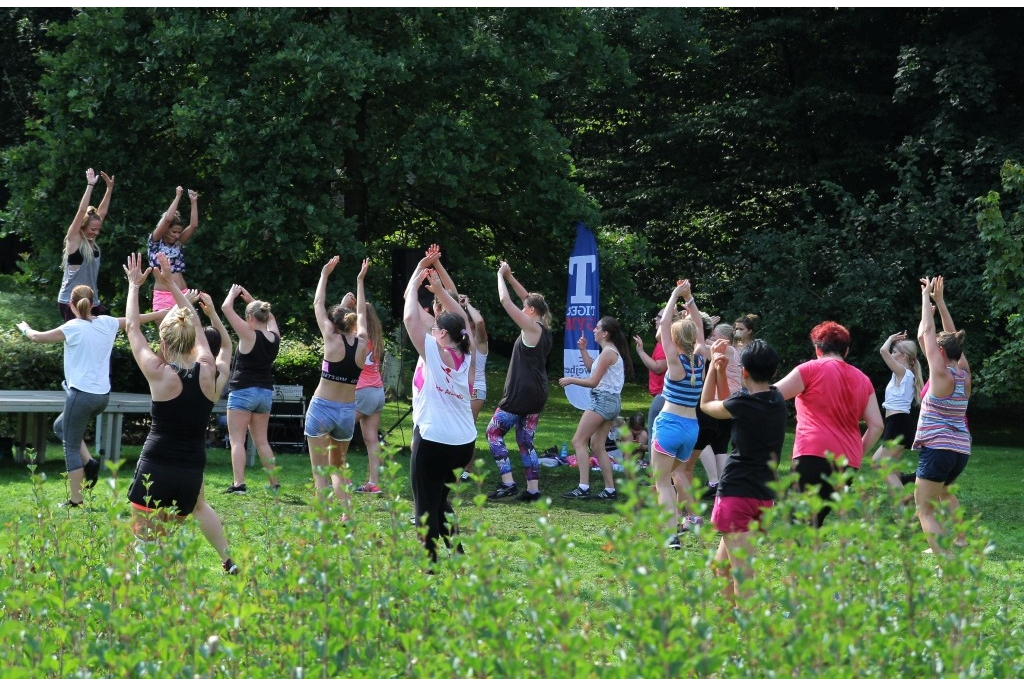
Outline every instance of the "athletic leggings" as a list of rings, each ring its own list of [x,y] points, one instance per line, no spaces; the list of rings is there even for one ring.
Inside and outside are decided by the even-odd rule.
[[[438,539],[442,539],[450,548],[451,522],[455,513],[448,500],[449,484],[456,481],[455,470],[460,470],[472,459],[475,441],[460,445],[450,445],[421,438],[418,426],[414,428],[410,464],[415,510],[418,523],[426,515],[427,534],[423,542],[432,562],[437,562],[436,544]]]
[[[87,426],[92,419],[106,408],[109,398],[109,393],[100,395],[80,391],[74,388],[67,388],[64,411],[58,416],[53,425],[54,433],[62,440],[66,467],[69,473],[83,467],[80,449]]]
[[[515,426],[516,438],[527,481],[539,480],[539,461],[534,445],[534,437],[540,413],[525,415],[512,414],[497,407],[488,425],[486,435],[492,455],[502,475],[511,473],[510,456],[504,440],[505,434]]]

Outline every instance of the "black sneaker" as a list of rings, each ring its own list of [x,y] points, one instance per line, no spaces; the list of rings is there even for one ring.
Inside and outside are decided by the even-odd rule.
[[[94,457],[88,463],[83,466],[84,474],[84,486],[88,489],[94,487],[98,480],[100,469],[100,461]]]
[[[519,501],[531,502],[540,500],[543,494],[539,491],[532,493],[525,490],[515,498]]]
[[[244,483],[237,486],[233,484],[224,490],[224,494],[247,494],[247,487]]]
[[[69,499],[67,501],[59,503],[59,508],[78,508],[83,506],[83,502],[75,502]]]
[[[668,541],[666,546],[670,549],[677,550],[681,549],[681,543],[678,535],[673,535]]]
[[[609,492],[605,489],[603,489],[593,497],[600,500],[617,500],[617,491],[615,490]]]
[[[587,489],[585,490],[577,486],[576,488],[566,493],[562,493],[561,497],[568,499],[588,500],[592,498],[591,490]]]
[[[222,567],[225,573],[229,575],[237,575],[239,572],[239,568],[230,558],[222,562]]]
[[[487,495],[488,499],[496,500],[511,497],[517,494],[518,490],[517,486],[514,482],[510,484],[499,483],[495,490]]]

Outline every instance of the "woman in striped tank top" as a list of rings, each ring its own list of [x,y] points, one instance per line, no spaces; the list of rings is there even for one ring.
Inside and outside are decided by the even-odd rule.
[[[688,280],[680,280],[671,295],[665,310],[670,312],[675,311],[677,299],[683,297],[688,318],[672,323],[667,316],[661,320],[662,342],[666,356],[667,369],[663,394],[665,401],[663,408],[654,421],[651,442],[651,466],[655,477],[659,503],[668,513],[674,530],[679,531],[679,509],[677,501],[677,490],[681,491],[692,509],[694,504],[684,466],[691,456],[699,431],[696,414],[702,388],[705,360],[709,353],[705,343],[702,325],[695,323],[701,320]],[[668,547],[675,549],[681,548],[678,534],[669,539]]]
[[[915,491],[915,501],[919,520],[932,552],[948,554],[940,545],[938,538],[945,530],[936,517],[936,504],[945,504],[952,515],[959,507],[959,500],[947,489],[965,469],[969,458],[971,439],[965,420],[972,380],[969,364],[963,352],[964,330],[953,332],[945,330],[937,335],[931,303],[933,298],[942,313],[946,311],[943,299],[943,278],[939,276],[932,279],[922,278],[922,308],[917,339],[928,361],[930,386],[922,401],[914,448],[920,450]],[[960,535],[953,544],[965,547],[966,540]]]

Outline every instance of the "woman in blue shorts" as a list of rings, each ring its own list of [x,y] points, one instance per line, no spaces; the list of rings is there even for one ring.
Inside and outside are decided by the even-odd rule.
[[[936,336],[934,317],[930,300],[934,299],[943,315],[944,327],[947,316],[943,296],[943,277],[939,276],[933,279],[922,279],[922,306],[918,340],[928,362],[930,386],[922,401],[916,436],[913,447],[919,450],[919,462],[914,494],[918,517],[933,553],[949,553],[940,547],[938,537],[944,533],[944,527],[936,519],[936,505],[941,503],[947,505],[952,516],[959,507],[959,500],[947,489],[966,468],[970,453],[971,441],[965,418],[972,382],[970,367],[963,351],[964,331],[950,332],[945,330]],[[957,546],[966,546],[966,541],[961,535],[953,542]]]
[[[270,487],[276,492],[280,486],[274,471],[275,460],[267,435],[273,396],[273,363],[279,352],[281,335],[269,303],[255,300],[245,288],[233,283],[222,306],[225,316],[239,338],[238,354],[233,373],[228,385],[227,419],[231,448],[233,484],[224,491],[228,494],[245,494],[246,436],[248,430],[264,469],[268,472]],[[244,321],[234,310],[234,301],[240,295],[246,304]]]
[[[695,323],[701,320],[687,280],[680,280],[673,291],[666,307],[666,311],[675,311],[677,300],[682,296],[689,317],[673,324],[668,316],[661,319],[661,339],[666,354],[667,368],[663,395],[666,402],[654,422],[651,443],[651,466],[655,478],[659,502],[668,514],[674,531],[679,531],[679,511],[673,479],[683,489],[685,497],[691,498],[690,485],[684,473],[683,464],[690,459],[699,431],[696,412],[703,383],[705,360],[707,354],[702,325]],[[674,534],[668,542],[670,548],[678,549],[680,545],[678,534]]]
[[[325,498],[331,488],[336,499],[346,510],[351,502],[347,489],[348,482],[342,472],[356,421],[356,386],[366,361],[368,336],[365,315],[364,279],[369,267],[369,260],[364,258],[357,280],[356,306],[354,311],[340,304],[328,310],[325,305],[328,278],[341,259],[335,255],[323,267],[314,298],[314,313],[324,340],[324,356],[321,369],[321,378],[307,410],[304,432],[309,446],[311,466],[318,497]],[[347,513],[342,513],[342,521],[347,520]]]

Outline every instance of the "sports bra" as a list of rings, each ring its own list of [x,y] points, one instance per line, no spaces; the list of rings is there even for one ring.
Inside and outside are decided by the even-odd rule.
[[[322,363],[321,378],[331,381],[346,384],[354,385],[358,382],[361,370],[356,363],[356,349],[359,342],[358,337],[351,346],[342,335],[342,341],[345,347],[345,357],[338,361],[329,361],[324,359]]]

